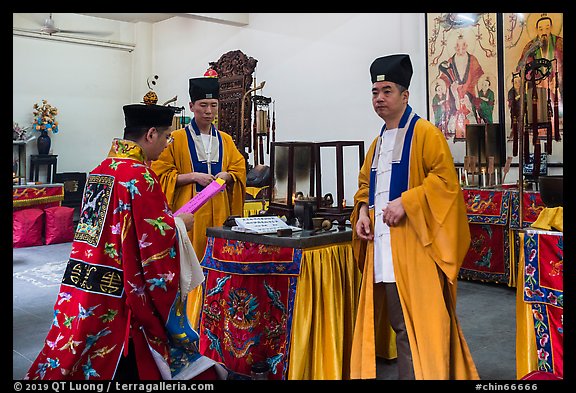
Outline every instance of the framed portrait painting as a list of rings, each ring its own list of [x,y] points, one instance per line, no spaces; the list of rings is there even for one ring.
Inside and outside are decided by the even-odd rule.
[[[508,143],[512,142],[513,128],[518,129],[517,121],[520,105],[521,70],[523,65],[526,75],[523,82],[526,102],[526,122],[530,128],[536,123],[538,127],[538,139],[546,139],[548,131],[559,138],[563,131],[563,13],[503,13],[503,21],[504,43],[503,47],[505,86],[506,98],[505,125]],[[552,154],[562,153],[557,149],[553,149]],[[552,161],[562,161],[559,156]],[[559,142],[555,137],[553,142]]]
[[[496,13],[426,13],[427,48],[427,69],[429,118],[444,134],[446,138],[455,141],[466,141],[466,124],[486,124],[499,123],[498,55],[498,22]]]

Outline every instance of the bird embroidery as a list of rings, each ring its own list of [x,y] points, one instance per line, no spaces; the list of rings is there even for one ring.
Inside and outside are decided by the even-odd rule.
[[[106,355],[110,353],[115,349],[116,345],[115,345],[110,348],[107,347],[109,346],[106,346],[95,351],[94,352],[91,356],[91,358],[98,357],[102,357],[102,358]]]
[[[60,340],[64,338],[64,337],[60,332],[57,337],[54,341],[46,340],[47,345],[52,349],[54,349],[57,345]]]
[[[79,302],[78,307],[79,307],[78,320],[78,325],[80,321],[85,319],[90,316],[94,315],[94,311],[100,304],[90,307],[86,310]]]
[[[64,313],[65,318],[63,323],[65,327],[71,328],[72,321],[77,317],[75,316],[71,316],[69,317],[65,314]]]
[[[170,225],[164,222],[164,217],[159,217],[156,219],[144,219],[145,221],[153,226],[155,230],[159,230],[161,235],[165,236],[166,232],[164,230],[173,229]]]
[[[169,273],[163,274],[159,274],[159,278],[153,278],[146,281],[151,284],[150,288],[151,292],[156,287],[162,288],[166,291],[167,291],[167,287],[166,286],[167,282],[171,282],[175,275],[175,274],[171,272]]]
[[[105,191],[104,189],[100,190],[96,196],[92,196],[94,195],[94,191],[93,189],[89,189],[86,193],[86,197],[84,202],[82,206],[82,210],[80,214],[80,216],[84,216],[86,211],[86,216],[88,216],[87,211],[88,213],[88,209],[96,210],[96,206],[101,196],[104,192]]]
[[[136,183],[138,183],[138,180],[134,179],[131,180],[126,182],[120,182],[118,183],[125,187],[130,192],[132,200],[134,198],[135,194],[140,195],[142,195],[141,194],[136,186]]]
[[[69,302],[71,298],[71,294],[68,292],[60,292],[58,295],[59,299],[57,304],[60,305],[65,301]]]
[[[82,353],[82,355],[83,355],[90,350],[90,349],[100,338],[109,334],[111,334],[111,332],[107,326],[95,335],[88,335],[86,339],[86,345]]]
[[[139,238],[139,247],[142,249],[147,247],[151,245],[152,244],[151,242],[147,242],[145,241],[148,236],[147,232],[146,234],[145,232],[140,240]]]
[[[57,316],[60,312],[60,310],[54,310],[53,317],[53,325],[57,327],[60,327],[59,324],[57,317]]]
[[[114,211],[114,214],[124,211],[130,211],[131,206],[129,203],[125,203],[121,200],[119,200],[119,204]]]
[[[119,222],[115,224],[110,226],[112,234],[119,234],[120,232],[120,224]]]
[[[110,164],[109,165],[110,168],[116,170],[118,169],[119,164],[124,163],[121,161],[116,161],[113,159],[112,159]]]
[[[140,287],[133,283],[129,281],[128,280],[129,285],[133,288],[132,289],[130,292],[130,293],[134,293],[139,297],[140,297],[143,303],[145,302],[145,288],[144,286]]]
[[[267,294],[271,301],[272,305],[282,311],[282,313],[286,313],[286,308],[282,302],[280,300],[280,294],[281,294],[280,290],[275,290],[271,287],[264,280],[264,284],[263,284]]]
[[[82,341],[77,341],[73,340],[73,334],[69,339],[63,346],[59,348],[60,351],[68,349],[72,354],[76,354],[76,348],[80,343],[81,345]]]
[[[92,377],[98,377],[100,376],[92,367],[90,358],[88,358],[86,364],[82,366],[82,369],[86,380],[89,380],[91,376]]]
[[[222,347],[221,349],[220,339],[213,333],[208,329],[205,329],[206,334],[208,338],[210,341],[209,349],[214,350],[220,355],[220,358],[223,358]]]
[[[155,182],[152,176],[149,172],[147,168],[145,173],[143,173],[143,175],[144,179],[148,185],[147,190],[148,191],[152,191],[154,186],[154,182]]]
[[[39,363],[38,366],[37,372],[35,373],[40,375],[41,379],[43,379],[45,375],[48,368],[55,369],[60,366],[60,364],[59,359],[55,359],[47,358],[47,362],[45,363]]]
[[[104,253],[113,259],[118,256],[118,253],[115,248],[116,243],[108,243],[106,242],[104,246]]]
[[[216,279],[216,286],[208,291],[206,295],[207,296],[211,296],[219,293],[223,291],[223,288],[224,284],[232,277],[229,275]]]
[[[118,313],[118,310],[116,310],[108,309],[107,312],[98,317],[102,320],[101,321],[105,323],[113,321],[115,317]]]

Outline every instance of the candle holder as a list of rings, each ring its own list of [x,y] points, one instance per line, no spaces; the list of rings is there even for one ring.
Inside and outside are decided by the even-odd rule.
[[[316,211],[316,199],[296,199],[294,207],[294,215],[298,220],[302,229],[305,230],[314,230],[313,218]]]
[[[464,182],[466,186],[482,188],[491,188],[500,183],[498,176],[498,168],[502,168],[505,160],[505,139],[503,133],[503,127],[497,123],[489,124],[470,124],[466,125],[466,145],[465,170],[468,169],[467,174],[472,176],[468,183]],[[471,168],[466,166],[467,157],[471,161],[475,162]]]

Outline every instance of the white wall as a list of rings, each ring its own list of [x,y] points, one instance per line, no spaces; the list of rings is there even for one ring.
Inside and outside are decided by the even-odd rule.
[[[277,133],[276,141],[292,141],[365,140],[367,145],[379,131],[383,121],[374,113],[371,104],[371,86],[369,66],[376,57],[394,53],[407,53],[411,55],[416,70],[411,87],[411,105],[426,118],[424,23],[424,14],[344,14],[334,13],[279,14],[251,13],[248,27],[237,27],[183,18],[175,18],[155,24],[154,55],[155,72],[161,77],[157,91],[161,99],[178,96],[177,105],[188,107],[188,78],[202,76],[211,61],[216,61],[226,52],[238,49],[258,61],[255,74],[257,82],[266,81],[265,88],[257,93],[275,99]]]
[[[162,79],[158,89],[158,96],[168,98],[178,95],[177,105],[188,108],[188,78],[202,76],[210,62],[216,61],[225,53],[238,49],[258,61],[255,73],[256,82],[266,81],[265,88],[257,93],[274,99],[277,141],[322,141],[355,140],[365,141],[365,150],[380,130],[383,121],[373,112],[371,101],[371,84],[369,66],[376,57],[394,53],[407,53],[411,55],[415,72],[411,86],[411,105],[426,118],[425,74],[423,14],[249,14],[249,25],[242,27],[228,26],[202,21],[179,18],[155,24],[155,71]],[[353,203],[353,195],[357,188],[358,165],[345,165],[345,197],[348,204]],[[323,183],[332,183],[335,177],[336,165],[323,165]],[[335,184],[323,186],[322,193],[336,194]],[[254,163],[252,153],[248,163]]]
[[[122,136],[124,121],[122,106],[131,102],[133,53],[113,49],[17,36],[13,35],[13,121],[18,122],[20,126],[31,125],[33,105],[45,99],[60,112],[55,118],[59,123],[59,132],[52,135],[52,153],[58,155],[58,172],[88,172],[105,157],[110,148],[112,138]],[[57,24],[70,28],[88,30],[95,26],[102,30],[98,23],[102,19],[65,14],[54,14]],[[32,22],[43,14],[14,14],[14,26],[37,28]],[[124,27],[121,22],[115,22],[114,26],[103,24],[119,35]],[[37,154],[36,140],[27,145],[27,155]],[[44,179],[45,168],[41,168],[40,179]],[[39,132],[28,131],[34,136]]]

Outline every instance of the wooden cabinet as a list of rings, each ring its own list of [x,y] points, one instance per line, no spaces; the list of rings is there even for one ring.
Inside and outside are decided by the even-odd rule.
[[[27,153],[26,151],[28,143],[36,138],[35,136],[31,136],[26,140],[13,140],[13,184],[17,185],[21,185],[26,184],[27,172]]]

